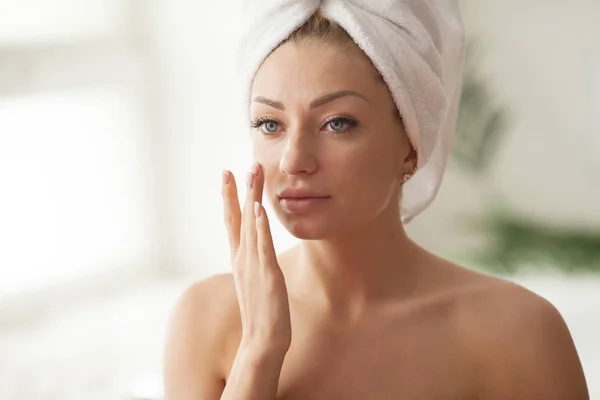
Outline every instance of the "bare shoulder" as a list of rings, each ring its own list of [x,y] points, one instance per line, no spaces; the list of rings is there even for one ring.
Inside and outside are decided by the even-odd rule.
[[[217,274],[201,280],[189,286],[180,296],[173,308],[170,316],[166,335],[163,371],[166,392],[173,398],[187,398],[191,397],[211,398],[220,393],[224,385],[223,379],[224,369],[231,351],[230,344],[241,331],[239,311],[232,274]]]
[[[236,308],[237,302],[233,277],[231,273],[222,273],[213,275],[198,281],[190,285],[180,296],[173,311],[186,310],[202,318],[212,319],[221,317],[224,311],[235,311],[230,308]]]
[[[224,273],[210,276],[192,284],[181,295],[174,307],[171,320],[174,325],[184,324],[188,332],[195,338],[200,338],[207,342],[198,344],[206,344],[214,349],[226,344],[231,335],[235,335],[241,330],[239,307],[232,273]]]
[[[477,380],[479,397],[487,399],[523,398],[556,400],[561,399],[588,400],[589,397],[580,361],[569,330],[562,316],[555,306],[543,297],[515,283],[498,278],[481,274],[475,278],[469,290],[464,291],[461,301],[460,314],[461,330],[466,348],[473,360],[475,369],[479,375]]]

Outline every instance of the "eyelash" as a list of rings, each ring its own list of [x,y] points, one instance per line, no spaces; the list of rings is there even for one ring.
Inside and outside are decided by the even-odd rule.
[[[264,124],[268,122],[273,122],[277,123],[277,122],[267,117],[261,117],[255,121],[251,122],[251,127],[255,129],[258,128],[259,128]]]
[[[347,134],[349,130],[357,126],[359,122],[351,118],[342,116],[336,117],[331,117],[326,120],[323,126],[325,126],[334,122],[341,122],[350,127],[343,131],[337,131],[333,130],[328,132],[339,135]],[[251,122],[251,127],[255,129],[262,127],[266,123],[270,122],[275,123],[279,126],[280,124],[276,121],[267,117],[261,117],[255,121]],[[265,136],[271,136],[276,133],[271,133],[267,134],[261,131]]]

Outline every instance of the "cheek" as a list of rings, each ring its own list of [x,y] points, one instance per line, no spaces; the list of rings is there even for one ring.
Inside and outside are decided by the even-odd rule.
[[[348,214],[357,216],[378,214],[388,207],[394,194],[396,180],[395,163],[390,150],[377,145],[371,146],[360,146],[335,159],[336,165],[331,169],[336,171],[335,184],[339,196],[338,200],[341,207]]]
[[[389,149],[374,145],[360,146],[345,154],[336,157],[337,171],[340,176],[340,180],[344,182],[346,187],[360,193],[371,190],[378,190],[377,188],[390,186],[395,174],[395,164]]]
[[[279,169],[280,159],[279,151],[271,146],[267,146],[259,140],[255,140],[253,146],[253,152],[254,160],[262,165],[265,176],[265,186],[264,193],[272,200],[277,188],[277,183],[276,181]]]

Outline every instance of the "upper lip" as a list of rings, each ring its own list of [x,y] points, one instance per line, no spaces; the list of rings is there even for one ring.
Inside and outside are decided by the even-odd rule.
[[[329,196],[318,193],[314,191],[308,189],[298,188],[293,188],[289,187],[284,189],[283,191],[279,192],[278,196],[281,198],[324,198]]]

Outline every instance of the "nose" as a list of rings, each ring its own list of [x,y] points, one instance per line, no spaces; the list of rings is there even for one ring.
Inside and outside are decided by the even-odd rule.
[[[285,140],[284,148],[281,156],[279,168],[284,173],[288,175],[312,174],[317,171],[318,167],[315,149],[316,144],[313,135],[298,132],[296,133],[289,133]]]

